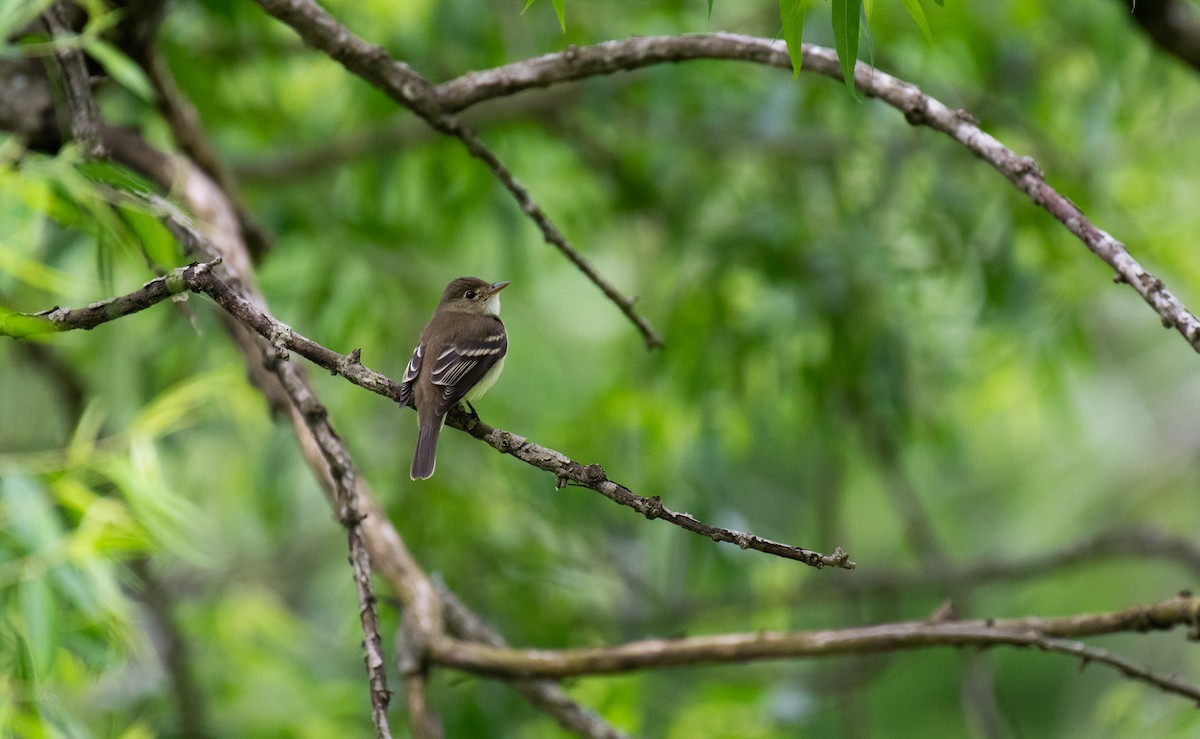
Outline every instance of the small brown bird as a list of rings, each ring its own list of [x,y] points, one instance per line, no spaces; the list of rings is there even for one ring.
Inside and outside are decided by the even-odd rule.
[[[505,326],[499,317],[500,301],[498,294],[509,282],[490,283],[474,277],[459,277],[448,284],[432,317],[423,330],[402,381],[399,401],[403,405],[412,405],[418,413],[419,433],[410,473],[412,480],[432,477],[436,463],[436,446],[446,413],[461,402],[470,403],[480,398],[494,383],[503,369],[508,342]]]

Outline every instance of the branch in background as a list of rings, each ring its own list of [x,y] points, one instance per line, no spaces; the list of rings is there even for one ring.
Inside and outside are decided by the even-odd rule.
[[[152,571],[149,561],[144,558],[135,558],[130,564],[133,572],[140,582],[143,593],[143,602],[161,641],[162,658],[173,689],[178,720],[178,731],[181,736],[201,738],[210,736],[204,697],[192,671],[189,646],[173,617],[171,597],[158,575]]]
[[[0,335],[19,337],[78,328],[85,329],[144,309],[186,290],[208,295],[229,314],[267,340],[276,351],[291,350],[336,375],[340,375],[359,386],[396,401],[399,397],[399,385],[393,380],[362,365],[358,350],[348,355],[339,354],[299,334],[241,296],[212,273],[216,260],[175,269],[161,278],[149,281],[139,291],[77,309],[57,308],[35,314],[15,314],[0,318]],[[447,424],[465,431],[496,449],[555,475],[561,488],[571,482],[592,490],[651,519],[659,518],[701,536],[801,562],[819,568],[827,566],[853,569],[856,565],[840,547],[830,555],[741,532],[706,524],[685,513],[678,513],[663,506],[659,496],[644,497],[607,478],[601,465],[581,465],[557,451],[529,442],[523,437],[487,425],[457,408],[448,417]],[[202,241],[203,237],[162,198],[150,197],[151,205],[162,215],[173,234],[184,243]]]
[[[397,631],[395,640],[396,662],[404,684],[404,690],[409,716],[409,722],[414,739],[442,739],[444,732],[438,716],[429,708],[428,693],[429,665],[427,651],[427,639],[405,620]]]
[[[772,659],[882,653],[939,646],[965,647],[1028,646],[1077,655],[1112,664],[1131,677],[1151,683],[1169,692],[1200,700],[1200,689],[1176,678],[1163,677],[1141,668],[1131,671],[1124,660],[1100,658],[1103,651],[1060,642],[1065,638],[1190,627],[1188,639],[1200,639],[1200,599],[1188,593],[1152,605],[1134,607],[1118,612],[1047,618],[1038,617],[965,621],[913,621],[834,630],[802,632],[762,632],[634,642],[616,646],[552,651],[501,649],[481,644],[445,644],[434,657],[443,664],[482,674],[522,677],[564,677],[627,672],[632,670],[702,664],[720,664]]]
[[[441,108],[431,83],[406,64],[393,60],[382,47],[369,44],[338,23],[336,19],[311,0],[255,0],[270,14],[293,28],[306,44],[323,52],[421,117],[436,130],[459,139],[470,154],[484,162],[514,198],[523,213],[537,225],[546,241],[557,248],[615,304],[638,329],[651,349],[663,346],[663,339],[634,308],[637,299],[624,296],[596,270],[594,266],[574,248],[527,190],[473,131]]]
[[[364,125],[352,131],[341,133],[326,141],[306,149],[294,143],[265,158],[247,158],[233,162],[233,169],[239,180],[267,184],[276,187],[296,184],[298,179],[323,175],[344,165],[348,162],[393,154],[398,151],[421,145],[437,137],[437,133],[422,121],[406,119]],[[535,118],[559,124],[561,110],[578,101],[574,92],[564,87],[563,94],[534,96],[517,99],[504,106],[493,106],[468,117],[466,124],[476,126],[496,126]]]
[[[141,63],[156,92],[156,104],[181,150],[215,181],[235,207],[239,224],[251,256],[255,261],[260,259],[272,248],[272,236],[252,218],[243,205],[236,179],[216,154],[199,118],[197,110],[179,90],[165,62],[158,53],[150,49]]]
[[[943,572],[954,568],[953,559],[939,535],[927,508],[905,470],[894,428],[868,417],[860,417],[859,424],[865,431],[869,451],[881,473],[884,489],[904,527],[905,538],[917,559],[918,569],[923,572]],[[983,734],[987,736],[1004,736],[1012,734],[999,707],[994,687],[994,675],[990,660],[978,652],[965,652],[963,656],[963,669],[960,679],[960,690],[965,710],[976,726],[985,727]],[[959,585],[948,588],[949,601],[963,618],[973,615],[973,598],[969,588]],[[858,415],[865,414],[862,408],[850,412]]]
[[[1155,277],[1143,268],[1129,253],[1125,245],[1091,223],[1078,207],[1047,184],[1041,171],[1031,158],[1019,156],[981,129],[973,116],[961,109],[953,110],[913,85],[859,62],[855,72],[855,87],[866,96],[878,98],[902,112],[911,125],[923,125],[946,134],[999,171],[1038,206],[1047,211],[1116,272],[1115,281],[1128,283],[1159,315],[1165,327],[1173,327],[1200,353],[1200,321]],[[437,86],[427,95],[446,111],[458,111],[482,101],[530,89],[669,62],[703,59],[741,60],[791,70],[791,63],[785,47],[777,40],[722,33],[675,36],[646,37],[600,43],[464,75]],[[802,48],[802,70],[841,80],[842,74],[835,51],[805,43]]]
[[[989,583],[1025,580],[1058,570],[1107,559],[1117,559],[1142,565],[1152,558],[1172,561],[1189,570],[1194,578],[1200,577],[1200,548],[1194,541],[1152,530],[1129,530],[1104,532],[1054,551],[1020,558],[988,559],[944,571],[873,571],[843,582],[841,588],[854,591],[894,591],[915,587],[935,588],[976,587]]]
[[[1200,23],[1197,19],[1194,4],[1181,0],[1134,0],[1132,4],[1131,16],[1156,45],[1200,71]],[[1121,0],[1121,6],[1129,10],[1131,0]]]
[[[85,158],[103,158],[106,154],[100,139],[99,111],[90,89],[91,83],[83,54],[79,49],[71,46],[63,46],[55,50],[54,57],[61,76],[67,100],[72,138],[81,145]],[[55,2],[42,14],[42,22],[52,41],[67,31],[67,25],[59,5]]]

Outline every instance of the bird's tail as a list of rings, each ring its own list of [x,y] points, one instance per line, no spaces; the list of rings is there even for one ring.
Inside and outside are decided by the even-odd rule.
[[[420,417],[419,422],[419,432],[412,464],[410,470],[410,476],[413,480],[430,478],[434,472],[436,464],[436,450],[439,434],[445,419],[445,415],[434,417]]]

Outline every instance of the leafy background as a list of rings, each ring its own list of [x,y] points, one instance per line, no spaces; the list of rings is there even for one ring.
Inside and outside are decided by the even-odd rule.
[[[235,166],[250,213],[277,238],[259,276],[280,321],[395,378],[444,283],[461,273],[511,281],[503,310],[512,340],[505,377],[478,407],[485,420],[605,468],[612,478],[705,520],[825,551],[844,546],[860,569],[817,572],[646,521],[448,431],[437,476],[419,485],[407,479],[416,418],[333,377],[317,380],[332,419],[415,553],[516,645],[595,646],[636,638],[768,629],[812,629],[927,616],[954,589],[934,582],[854,590],[855,577],[931,570],[935,561],[912,522],[916,500],[944,557],[955,564],[1049,553],[1107,531],[1145,530],[1195,538],[1199,387],[1191,350],[1057,224],[960,147],[827,79],[720,61],[667,65],[493,101],[466,115],[568,235],[664,334],[668,348],[650,354],[614,307],[541,238],[484,168],[244,1],[216,0],[172,5],[159,46],[225,160]],[[153,736],[178,732],[148,581],[162,584],[187,645],[214,735],[328,737],[366,732],[367,701],[344,537],[290,439],[248,381],[206,301],[194,298],[95,329],[2,346],[0,361],[0,723],[17,736]],[[1037,161],[1057,186],[1192,305],[1200,287],[1197,255],[1200,87],[1195,74],[1150,47],[1119,2],[926,4],[931,45],[900,3],[873,2],[859,56],[978,117],[987,131]],[[1200,730],[1194,707],[1108,672],[1042,653],[932,651],[882,657],[684,669],[573,681],[570,693],[623,729],[654,736],[983,735],[961,697],[969,658],[985,662],[1009,733],[1022,736],[1189,736]],[[342,22],[435,79],[615,37],[719,30],[781,37],[779,8],[767,3],[684,2],[568,2],[562,31],[553,4],[341,1],[324,4]],[[70,148],[50,158],[7,138],[0,143],[0,305],[17,312],[81,304],[133,289],[149,278],[143,249],[161,263],[180,262],[165,234],[135,213],[118,220],[102,207]],[[1113,610],[1196,586],[1196,572],[1160,558],[1124,556],[971,585],[968,615],[983,617]],[[433,690],[449,736],[556,736],[554,725],[495,682],[442,673]],[[1200,680],[1194,649],[1171,634],[1097,640],[1159,670]],[[100,89],[102,112],[169,147],[167,129],[133,81]],[[834,46],[830,4],[807,8],[805,40]],[[400,617],[385,604],[386,635]]]

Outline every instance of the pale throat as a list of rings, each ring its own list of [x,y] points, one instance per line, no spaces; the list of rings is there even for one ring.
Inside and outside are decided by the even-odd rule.
[[[500,300],[499,295],[492,295],[483,303],[483,312],[488,315],[499,316],[500,312]]]

